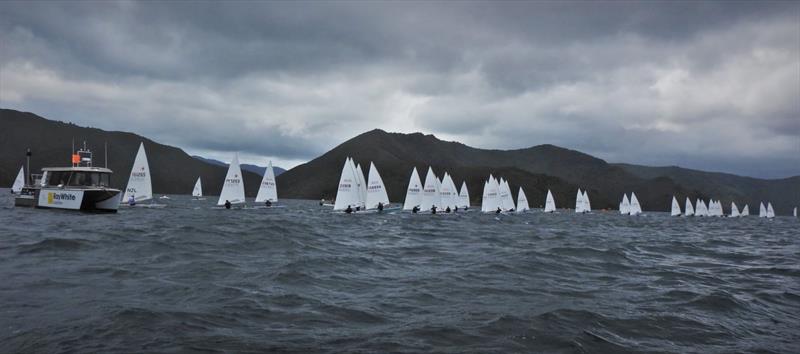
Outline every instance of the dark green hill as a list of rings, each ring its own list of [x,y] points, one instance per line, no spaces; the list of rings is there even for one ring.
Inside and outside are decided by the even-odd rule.
[[[532,206],[542,206],[547,188],[553,190],[558,207],[573,207],[577,188],[588,189],[593,208],[617,208],[623,193],[635,191],[645,210],[664,211],[669,209],[672,195],[678,197],[682,205],[686,197],[707,199],[711,197],[721,200],[727,208],[732,200],[739,204],[748,203],[753,207],[758,200],[771,200],[780,214],[788,214],[796,201],[800,187],[800,177],[778,180],[766,180],[727,175],[694,171],[697,175],[694,180],[678,175],[651,171],[649,167],[613,164],[580,152],[549,145],[542,145],[516,150],[498,150],[478,149],[456,142],[441,141],[432,135],[389,133],[379,130],[372,130],[347,141],[312,161],[289,170],[277,178],[283,195],[298,198],[334,198],[339,176],[346,156],[352,157],[361,164],[366,175],[370,161],[374,162],[380,171],[392,201],[403,201],[412,166],[417,168],[423,181],[429,165],[440,176],[445,170],[451,173],[458,186],[465,178],[474,204],[479,203],[483,182],[490,173],[507,178],[512,186],[512,192],[516,197],[518,186],[522,185]]]
[[[152,176],[154,194],[190,194],[198,176],[202,177],[204,194],[209,195],[218,195],[226,172],[226,168],[207,163],[194,158],[178,148],[157,143],[149,139],[132,133],[103,131],[99,129],[82,127],[70,123],[48,120],[35,114],[0,108],[0,186],[9,187],[20,167],[25,161],[25,151],[29,146],[32,151],[31,170],[38,174],[42,167],[69,166],[73,138],[77,146],[85,141],[94,154],[95,166],[102,166],[104,162],[104,143],[108,142],[108,167],[113,170],[112,185],[119,188],[125,187],[139,144],[144,143]],[[255,196],[261,177],[254,173],[243,171],[247,196]]]

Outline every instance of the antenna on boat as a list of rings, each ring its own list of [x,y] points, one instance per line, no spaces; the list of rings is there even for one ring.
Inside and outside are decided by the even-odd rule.
[[[29,148],[27,148],[26,154],[27,174],[26,179],[27,183],[25,184],[29,184],[32,182],[31,180],[30,165],[31,153],[31,149]]]
[[[107,156],[108,158],[107,151],[107,139],[104,143],[104,152],[105,158],[104,167],[107,168]]]

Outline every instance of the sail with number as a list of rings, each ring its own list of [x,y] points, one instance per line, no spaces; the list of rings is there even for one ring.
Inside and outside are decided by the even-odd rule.
[[[412,171],[408,186],[405,200],[403,210],[412,210],[415,206],[419,207],[421,203],[422,193],[422,184],[416,168],[415,166]]]
[[[366,209],[373,209],[378,208],[379,202],[385,206],[389,204],[389,201],[387,192],[381,177],[374,163],[370,162],[370,167],[368,181],[366,201]]]
[[[137,202],[152,199],[152,187],[149,166],[145,150],[143,143],[141,142],[133,164],[127,186],[123,197],[120,203],[127,203],[132,195]]]
[[[338,187],[334,206],[334,210],[345,210],[348,206],[352,208],[356,207],[359,202],[359,188],[352,160],[348,157],[345,162],[342,170]]]
[[[552,194],[550,190],[548,188],[544,210],[544,212],[552,212],[556,211],[556,207],[554,199]]]
[[[226,175],[221,193],[217,205],[219,206],[224,205],[226,200],[233,204],[238,204],[245,203],[245,196],[244,185],[238,157],[238,153],[236,153],[230,164]]]
[[[519,187],[519,191],[518,193],[516,207],[518,212],[523,212],[529,210],[530,208],[527,198],[522,187]]]
[[[499,186],[496,179],[495,179],[490,175],[484,189],[482,204],[481,209],[482,212],[495,212],[500,205],[499,200]]]
[[[256,197],[255,202],[260,203],[264,202],[268,200],[271,202],[278,202],[277,187],[273,167],[270,160],[266,169],[263,177]]]
[[[773,218],[775,217],[775,213],[772,205],[771,202],[768,202],[767,207],[766,217],[769,218]]]
[[[441,208],[448,208],[448,207],[452,210],[456,208],[458,204],[458,196],[456,188],[451,176],[446,171],[441,182],[440,192],[441,204]]]
[[[202,184],[201,179],[199,176],[195,184],[192,192],[192,196],[198,198],[203,196],[202,191]]]
[[[672,201],[671,212],[671,216],[679,216],[681,215],[681,211],[680,206],[675,196],[673,196]]]
[[[17,175],[11,188],[11,192],[16,194],[20,193],[25,184],[25,182],[24,167],[21,167]]]
[[[433,171],[431,167],[429,167],[423,186],[423,191],[420,206],[421,211],[427,211],[431,209],[434,204],[438,208],[440,207],[439,198],[438,184],[438,180]]]
[[[460,201],[459,206],[465,208],[469,208],[470,204],[470,200],[468,190],[465,181],[462,181],[461,189],[460,190],[459,195],[459,199]]]

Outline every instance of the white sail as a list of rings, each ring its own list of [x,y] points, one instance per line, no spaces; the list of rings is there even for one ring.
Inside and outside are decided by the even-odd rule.
[[[731,212],[730,216],[733,217],[739,217],[740,215],[740,213],[736,204],[734,203],[736,202],[731,202]]]
[[[420,206],[421,211],[428,211],[435,205],[438,209],[440,206],[440,201],[438,187],[438,180],[433,171],[430,166],[426,175],[425,181],[423,185],[423,191]]]
[[[741,213],[740,214],[741,217],[745,217],[750,215],[749,210],[749,206],[746,204],[742,209]]]
[[[352,160],[348,157],[345,162],[341,174],[334,206],[334,210],[345,210],[349,206],[354,209],[359,204],[359,188]]]
[[[675,196],[673,196],[672,201],[671,212],[671,216],[679,216],[681,215],[681,211],[680,206]]]
[[[685,216],[693,216],[695,213],[694,207],[693,206],[689,198],[690,197],[686,197],[685,206]]]
[[[419,177],[416,167],[414,167],[410,178],[405,199],[403,210],[412,210],[415,206],[419,207],[421,203],[422,195],[422,184]]]
[[[637,197],[636,196],[634,192],[632,192],[631,195],[631,199],[630,203],[631,203],[630,211],[630,215],[637,215],[642,213],[642,209]]]
[[[552,194],[550,190],[548,188],[545,205],[544,212],[552,212],[556,211],[556,207],[554,199]]]
[[[716,204],[714,200],[712,199],[711,198],[708,204],[708,211],[707,216],[711,216],[712,217],[716,216]]]
[[[764,205],[762,201],[759,206],[759,217],[766,217],[767,215],[767,213],[765,205]]]
[[[774,210],[772,205],[771,202],[768,202],[767,207],[766,217],[769,218],[774,218],[775,216]]]
[[[220,196],[217,205],[219,206],[224,205],[226,200],[233,204],[240,204],[245,203],[245,195],[243,179],[238,158],[238,153],[236,153],[229,166]]]
[[[530,209],[528,201],[526,196],[522,187],[519,187],[519,191],[518,193],[516,207],[518,212],[522,212],[526,211]]]
[[[798,213],[797,212],[798,208],[796,207],[794,207],[793,211],[793,215],[796,219],[798,217]]]
[[[581,189],[579,188],[577,192],[575,206],[575,212],[577,213],[581,213],[582,211],[583,204],[582,200],[583,196]]]
[[[465,181],[462,181],[461,190],[460,188],[459,196],[460,204],[459,206],[463,208],[469,208],[470,204],[470,200],[468,190]]]
[[[458,203],[458,195],[453,181],[449,173],[445,172],[445,173],[441,182],[440,187],[441,208],[445,209],[449,207],[452,211],[456,208]]]
[[[499,200],[499,186],[496,179],[495,179],[490,175],[489,179],[486,184],[484,190],[481,211],[486,212],[495,212],[500,205]]]
[[[367,188],[366,180],[364,176],[365,176],[361,167],[359,163],[356,166],[356,171],[357,175],[359,188],[359,204],[363,209],[366,204]]]
[[[623,198],[620,204],[619,210],[621,215],[626,215],[630,214],[630,202],[628,197],[627,194],[623,194]]]
[[[121,201],[123,203],[127,203],[132,195],[136,202],[152,199],[152,189],[149,165],[143,143],[141,143],[134,161],[124,196]]]
[[[502,183],[500,187],[502,192],[500,193],[502,200],[502,209],[508,211],[512,210],[516,210],[516,206],[507,180],[502,179]]]
[[[269,162],[261,182],[255,201],[257,203],[262,203],[268,200],[272,202],[277,202],[278,200],[276,182],[275,178],[271,160]]]
[[[584,190],[583,193],[583,199],[582,197],[583,203],[583,212],[587,213],[590,212],[591,212],[591,207],[590,200],[588,195],[588,191]]]
[[[703,200],[698,198],[696,202],[695,213],[696,216],[705,217],[703,216],[708,216],[708,210]]]
[[[192,195],[194,197],[201,197],[203,196],[202,191],[202,186],[201,179],[199,176],[193,188]]]
[[[20,193],[25,184],[24,169],[24,167],[21,167],[19,171],[11,188],[11,192],[14,193]]]
[[[366,206],[367,209],[373,209],[377,208],[379,203],[381,203],[385,206],[389,204],[389,200],[387,192],[381,177],[375,165],[371,161],[370,166],[367,189]]]

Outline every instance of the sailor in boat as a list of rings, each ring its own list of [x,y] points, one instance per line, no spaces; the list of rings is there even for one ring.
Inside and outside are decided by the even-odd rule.
[[[451,213],[452,210],[451,210],[449,206],[447,206],[447,208],[445,210],[446,213]]]
[[[351,206],[349,204],[345,210],[345,213],[350,214],[354,211],[353,210]]]
[[[129,198],[128,202],[129,206],[135,206],[136,202],[135,201],[135,196],[132,194]]]
[[[382,202],[379,202],[377,208],[378,212],[382,212],[384,210],[384,206]]]
[[[225,208],[227,209],[231,209],[231,204],[229,200],[226,200],[224,204]]]
[[[419,206],[414,206],[412,209],[412,213],[416,214],[417,213],[418,213],[420,209]]]
[[[270,199],[267,199],[265,202],[265,206],[267,207],[271,207],[272,205],[272,203]]]
[[[495,212],[496,214],[500,214],[502,211],[500,207],[499,206]]]
[[[458,212],[458,206],[455,206],[454,211],[454,212]]]
[[[431,210],[432,215],[433,214],[436,214],[437,208],[435,205],[433,205],[430,210]]]
[[[320,206],[323,206],[325,204],[325,200],[326,199],[322,198],[319,203]]]
[[[360,211],[360,206],[356,206],[355,211]]]

